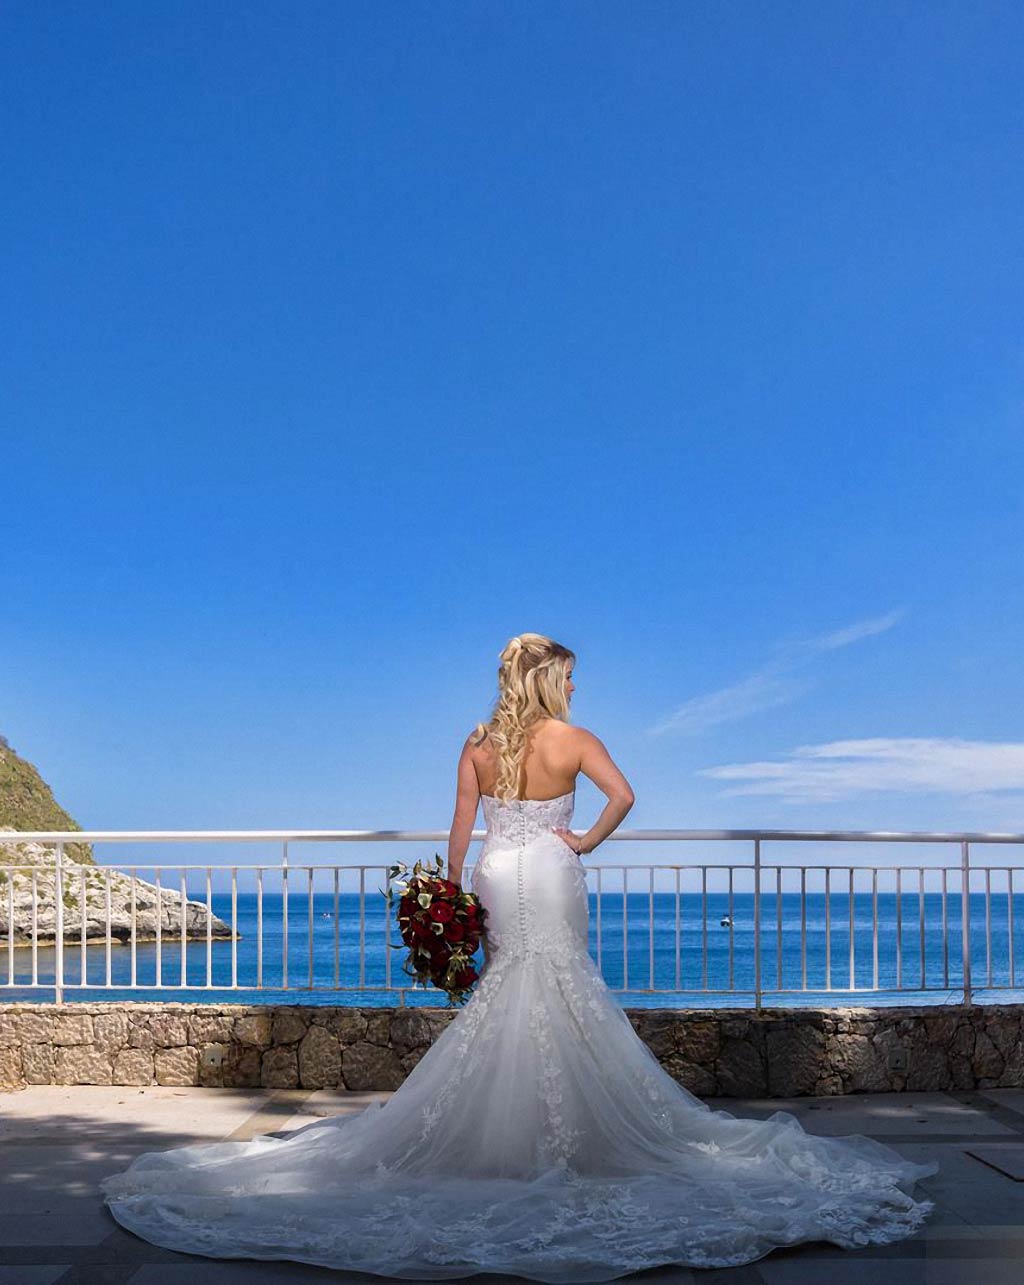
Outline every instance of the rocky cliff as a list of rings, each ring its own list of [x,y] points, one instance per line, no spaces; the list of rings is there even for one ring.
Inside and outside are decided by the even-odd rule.
[[[154,940],[158,918],[162,936],[180,936],[183,908],[186,938],[207,937],[206,903],[183,898],[171,887],[158,890],[151,882],[97,865],[89,844],[67,843],[63,855],[64,940],[80,942],[84,907],[86,943],[107,941],[107,884],[110,890],[110,941],[131,941],[131,906],[134,881],[136,941]],[[37,941],[41,944],[52,944],[56,937],[56,846],[30,842],[0,843],[0,944],[6,946],[13,922],[13,945],[31,946],[33,889],[35,884]],[[4,737],[0,737],[0,834],[44,830],[82,830],[81,826],[55,801],[52,791],[34,766],[13,751]],[[209,931],[214,939],[232,938],[230,925],[211,914]]]

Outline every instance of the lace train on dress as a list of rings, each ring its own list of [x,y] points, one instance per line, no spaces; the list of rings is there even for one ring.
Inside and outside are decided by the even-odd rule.
[[[917,1230],[934,1206],[909,1194],[917,1180],[937,1172],[938,1164],[917,1164],[867,1136],[820,1137],[806,1133],[795,1116],[780,1109],[763,1122],[712,1109],[670,1077],[633,1029],[587,951],[588,904],[584,870],[575,852],[550,830],[571,822],[574,795],[548,800],[483,800],[488,829],[471,882],[489,912],[486,961],[474,994],[389,1100],[354,1115],[314,1121],[281,1138],[268,1136],[149,1152],[100,1184],[110,1211],[124,1227],[165,1248],[219,1258],[285,1259],[399,1278],[440,1280],[491,1271],[547,1282],[599,1282],[665,1263],[717,1268],[751,1262],[779,1246],[820,1239],[849,1247],[893,1242]]]

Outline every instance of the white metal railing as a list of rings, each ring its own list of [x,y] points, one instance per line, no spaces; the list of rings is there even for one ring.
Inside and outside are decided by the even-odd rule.
[[[978,990],[1013,992],[1020,965],[1015,953],[1015,865],[972,864],[971,845],[1024,845],[1024,834],[923,832],[740,830],[635,830],[615,832],[609,841],[678,844],[740,842],[752,844],[752,861],[585,864],[592,899],[591,948],[610,988],[624,994],[750,997],[758,1010],[768,996],[947,992],[946,998],[969,1003]],[[446,843],[448,831],[231,831],[0,831],[0,906],[6,908],[6,973],[0,990],[52,990],[60,1003],[68,990],[161,991],[290,991],[394,994],[400,1004],[414,988],[391,958],[398,939],[392,913],[366,875],[386,885],[389,863],[291,863],[289,846],[298,843]],[[85,866],[66,859],[67,844],[280,843],[281,862],[231,865],[177,863]],[[955,864],[910,865],[765,862],[764,845],[782,843],[933,843],[958,850]],[[130,887],[128,960],[113,952],[113,885],[116,878]],[[225,959],[214,947],[214,874],[230,876]],[[3,861],[4,849],[28,843],[53,847],[52,863]],[[907,982],[904,899],[917,897],[913,977]],[[30,884],[30,928],[27,940],[15,941],[16,882],[23,904],[25,884]],[[139,937],[139,893],[156,897],[152,939]],[[304,877],[304,926],[295,926],[294,879]],[[279,914],[267,923],[267,881],[280,883]],[[88,947],[103,946],[103,980],[90,977]],[[15,967],[16,947],[30,949],[31,971],[26,980]],[[239,895],[249,895],[252,926],[240,933]],[[91,917],[103,933],[89,935],[90,892],[99,886],[99,912]],[[189,905],[206,920],[201,939],[189,930]],[[178,925],[165,928],[165,896],[178,907]],[[841,968],[836,966],[834,918],[844,939]],[[203,900],[188,895],[188,878],[202,879]],[[77,980],[69,977],[68,946],[79,955]],[[53,937],[40,931],[40,915],[53,913]],[[984,957],[984,982],[974,983],[971,971]],[[306,977],[300,987],[289,977],[300,964]],[[177,871],[177,890],[163,883],[167,871]],[[77,933],[66,926],[68,910],[77,912]],[[736,925],[737,897],[749,898]],[[168,953],[177,981],[164,976]],[[316,923],[322,916],[333,920],[326,934]],[[751,883],[747,894],[735,885],[746,875]],[[846,891],[834,892],[834,877],[842,876]],[[709,871],[724,883],[720,889],[709,885]],[[799,984],[786,985],[798,964]],[[240,894],[240,876],[254,891]],[[930,917],[925,913],[929,896],[936,904]],[[939,886],[927,892],[926,874]],[[892,894],[878,886],[891,878]],[[895,923],[887,923],[890,896]],[[251,940],[240,958],[239,940]]]

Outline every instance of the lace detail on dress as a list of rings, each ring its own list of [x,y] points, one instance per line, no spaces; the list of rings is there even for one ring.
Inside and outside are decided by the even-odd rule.
[[[575,794],[572,792],[547,800],[516,799],[505,802],[488,795],[481,795],[482,807],[487,830],[485,845],[508,843],[525,843],[550,831],[552,827],[567,828],[573,812]]]
[[[546,1128],[541,1138],[540,1159],[543,1164],[567,1168],[575,1152],[581,1132],[569,1123],[563,1109],[563,1086],[548,1009],[544,1002],[538,1000],[530,1009],[528,1028],[537,1048],[540,1073],[539,1089],[544,1108]]]

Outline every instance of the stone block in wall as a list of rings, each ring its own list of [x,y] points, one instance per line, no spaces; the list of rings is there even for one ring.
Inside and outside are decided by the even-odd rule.
[[[943,1091],[956,1086],[951,1071],[951,1064],[945,1048],[927,1043],[922,1039],[910,1039],[908,1046],[908,1061],[906,1075],[906,1089],[913,1091]]]
[[[1024,1042],[1019,1041],[1016,1045],[1008,1051],[1005,1058],[1004,1067],[1000,1080],[1000,1087],[1019,1087],[1024,1086]]]
[[[130,1015],[127,1042],[128,1047],[140,1049],[151,1052],[156,1049],[156,1040],[153,1032],[147,1023],[146,1017]]]
[[[984,1029],[1004,1059],[1004,1064],[1010,1061],[1013,1055],[1013,1050],[1019,1045],[1021,1037],[1021,1027],[1019,1015],[1012,1013],[1005,1013],[986,1023]]]
[[[22,1044],[33,1043],[53,1043],[54,1011],[23,1010],[17,1013],[19,1036]]]
[[[399,1054],[424,1047],[431,1043],[432,1035],[430,1026],[423,1014],[414,1009],[400,1009],[390,1019],[390,1042]]]
[[[1004,1065],[1004,1058],[992,1040],[984,1029],[978,1029],[976,1033],[972,1061],[972,1069],[976,1077],[990,1079],[997,1082],[1002,1073]]]
[[[382,1011],[377,1011],[368,1016],[366,1031],[364,1039],[368,1042],[387,1047],[390,1041],[390,1013]]]
[[[269,1047],[272,1037],[272,1015],[266,1011],[237,1017],[234,1021],[233,1028],[233,1039],[245,1045],[251,1045],[261,1048]]]
[[[221,1072],[223,1086],[229,1088],[261,1087],[261,1066],[262,1052],[259,1047],[251,1044],[234,1043],[228,1046]]]
[[[197,1050],[198,1056],[198,1083],[204,1087],[223,1087],[223,1069],[227,1051],[229,1046],[223,1043],[213,1042],[201,1045]]]
[[[947,1083],[941,1087],[951,1087],[959,1089],[969,1089],[975,1087],[975,1074],[973,1068],[973,1059],[975,1043],[975,1032],[970,1022],[962,1021],[958,1025],[951,1039],[942,1051],[946,1055],[945,1060],[949,1070]]]
[[[188,1045],[188,1027],[185,1015],[177,1013],[165,1014],[155,1013],[150,1016],[148,1024],[156,1049],[167,1049]]]
[[[397,1089],[406,1075],[397,1054],[393,1049],[363,1041],[344,1049],[342,1056],[342,1073],[345,1087],[352,1090]]]
[[[953,1038],[961,1019],[958,1014],[944,1014],[939,1013],[922,1017],[920,1024],[928,1042],[940,1046],[948,1046]]]
[[[675,1051],[675,1024],[672,1018],[659,1011],[648,1012],[641,1010],[630,1014],[630,1020],[639,1037],[645,1042],[655,1056],[661,1059],[671,1056]]]
[[[687,1062],[676,1053],[662,1063],[665,1069],[675,1080],[692,1093],[702,1096],[713,1096],[719,1093],[717,1080],[713,1068]]]
[[[114,1084],[130,1086],[147,1086],[155,1083],[154,1051],[137,1048],[125,1048],[114,1055],[112,1071]]]
[[[294,1009],[285,1009],[274,1013],[272,1027],[272,1044],[277,1045],[296,1043],[304,1037],[308,1028],[308,1019]]]
[[[890,1086],[889,1076],[879,1051],[867,1034],[851,1033],[833,1036],[830,1061],[842,1078],[845,1092],[859,1092],[886,1091]]]
[[[105,1053],[114,1054],[126,1045],[130,1026],[128,1015],[123,1012],[106,1012],[93,1015],[93,1045]]]
[[[367,1017],[361,1009],[355,1008],[351,1009],[341,1008],[330,1015],[329,1026],[342,1046],[352,1045],[363,1039],[367,1029]]]
[[[157,1047],[154,1054],[154,1068],[156,1083],[165,1086],[190,1086],[198,1083],[198,1055],[197,1050],[188,1046]]]
[[[423,1046],[403,1052],[399,1049],[398,1054],[400,1063],[405,1074],[408,1075],[422,1058],[428,1050],[428,1046]]]
[[[265,1087],[288,1088],[299,1087],[297,1050],[295,1045],[273,1046],[262,1053],[261,1065],[261,1085]]]
[[[767,1031],[765,1043],[769,1093],[775,1096],[792,1096],[812,1093],[820,1074],[826,1039],[824,1031],[809,1023],[789,1024],[779,1023]]]
[[[433,1037],[433,1041],[437,1040],[460,1010],[454,1009],[427,1010],[426,1015]]]
[[[63,1045],[70,1046],[91,1044],[93,1040],[93,1028],[91,1015],[66,1013],[57,1015],[53,1026],[52,1042],[56,1045]]]
[[[26,1083],[23,1071],[23,1062],[21,1049],[13,1046],[0,1046],[0,1089],[11,1090],[23,1087]]]
[[[684,1018],[677,1018],[675,1025],[675,1043],[680,1057],[687,1063],[708,1068],[712,1068],[719,1055],[721,1046],[721,1031],[717,1021],[704,1019],[691,1021]]]
[[[909,1051],[905,1040],[893,1026],[886,1026],[878,1029],[872,1038],[872,1042],[885,1069],[888,1080],[892,1083],[894,1075],[903,1075],[909,1068]]]
[[[298,1046],[298,1068],[300,1086],[309,1088],[336,1087],[341,1083],[341,1049],[337,1038],[323,1026],[312,1026]]]
[[[230,1043],[235,1037],[235,1019],[229,1012],[216,1012],[208,1014],[197,1012],[187,1016],[188,1043],[198,1048],[208,1043]]]
[[[764,1064],[757,1046],[749,1039],[738,1035],[724,1037],[715,1068],[719,1093],[728,1096],[758,1096],[767,1092],[767,1081]]]
[[[13,1012],[0,1012],[0,1047],[20,1047],[22,1042],[19,1026],[18,1015]]]
[[[56,1047],[54,1075],[55,1082],[61,1084],[108,1085],[113,1084],[111,1056],[88,1045],[74,1044]]]
[[[55,1046],[50,1042],[46,1043],[29,1043],[22,1046],[21,1055],[25,1081],[28,1084],[54,1084],[55,1064]]]

